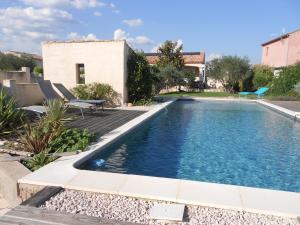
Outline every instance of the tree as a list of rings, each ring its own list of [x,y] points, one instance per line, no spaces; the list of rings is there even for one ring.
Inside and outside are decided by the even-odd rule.
[[[152,79],[150,70],[150,66],[143,52],[131,52],[129,56],[127,64],[128,70],[128,77],[127,81],[128,93],[128,98],[129,102],[133,103],[140,100],[146,100],[152,97]]]
[[[33,70],[36,65],[33,59],[29,57],[25,56],[19,57],[9,54],[7,54],[7,55],[0,52],[0,70],[4,71],[15,70],[20,70],[22,66],[23,67],[29,67],[32,72]]]
[[[180,86],[185,84],[184,77],[184,73],[180,71],[175,67],[172,65],[167,65],[161,68],[160,69],[157,75],[157,76],[164,85],[164,88],[169,89],[169,88],[174,86],[178,86],[179,91],[180,90]]]
[[[264,65],[256,65],[254,68],[254,76],[253,83],[256,89],[260,88],[261,87],[265,86],[271,82],[273,78],[273,71],[271,67]]]
[[[182,45],[178,46],[178,42],[174,42],[167,40],[158,48],[158,53],[159,53],[157,65],[160,68],[170,65],[171,65],[179,70],[180,70],[183,68],[184,64],[182,53],[183,46]]]
[[[223,56],[223,57],[211,60],[208,64],[207,62],[206,72],[207,76],[217,80],[221,82],[225,89],[230,92],[239,91],[239,82],[245,78],[246,74],[250,67],[248,58],[241,58],[237,56]]]
[[[43,73],[43,68],[41,67],[36,66],[35,68],[34,66],[34,74],[37,76],[41,76]]]

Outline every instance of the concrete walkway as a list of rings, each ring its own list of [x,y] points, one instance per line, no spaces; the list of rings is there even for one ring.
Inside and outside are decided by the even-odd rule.
[[[300,112],[300,101],[265,101],[271,103],[284,108],[297,112]]]
[[[10,207],[8,203],[3,197],[0,193],[0,216],[4,215],[8,210],[9,212],[9,207]]]

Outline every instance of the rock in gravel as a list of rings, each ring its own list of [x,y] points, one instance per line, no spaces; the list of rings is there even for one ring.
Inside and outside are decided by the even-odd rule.
[[[52,197],[41,206],[42,208],[73,213],[122,221],[156,225],[176,225],[174,224],[183,225],[242,225],[299,225],[296,219],[260,214],[225,209],[186,205],[185,215],[183,222],[164,221],[160,221],[148,219],[149,211],[154,204],[162,201],[147,200],[123,196],[97,193],[93,193],[70,190],[65,190]]]

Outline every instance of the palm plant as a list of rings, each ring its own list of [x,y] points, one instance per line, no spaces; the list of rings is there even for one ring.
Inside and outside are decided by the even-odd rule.
[[[60,136],[64,129],[62,122],[63,117],[66,110],[62,101],[58,100],[50,100],[45,103],[48,108],[48,110],[45,117],[41,118],[34,126],[28,121],[24,127],[24,133],[19,133],[18,131],[19,140],[24,149],[25,150],[37,154],[48,149],[53,141]]]
[[[27,160],[24,161],[24,162],[29,169],[33,171],[34,171],[40,168],[57,159],[57,157],[49,154],[50,153],[46,150],[44,150],[39,153],[35,155],[31,158]]]
[[[52,99],[54,100],[50,100],[46,101],[45,106],[48,107],[48,111],[47,111],[45,119],[50,123],[54,123],[57,125],[62,125],[61,123],[63,118],[66,111],[66,108],[63,101],[59,99]]]
[[[3,88],[0,88],[0,134],[7,134],[11,132],[12,130],[17,128],[20,124],[21,118],[22,120],[23,115],[21,111],[17,109],[17,104],[14,98],[10,96],[5,92]]]
[[[24,149],[24,150],[37,154],[47,149],[51,143],[53,141],[60,135],[62,131],[62,127],[58,127],[57,124],[52,123],[48,123],[48,121],[43,118],[34,125],[36,126],[32,126],[28,121],[24,127],[24,131],[22,135],[18,131],[19,141]]]

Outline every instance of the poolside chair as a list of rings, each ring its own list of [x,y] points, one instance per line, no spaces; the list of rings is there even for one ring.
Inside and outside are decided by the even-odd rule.
[[[269,90],[269,88],[267,87],[262,87],[257,90],[258,91],[252,92],[239,92],[239,96],[242,95],[257,95],[257,97],[260,97],[265,95],[263,94]]]
[[[48,80],[43,80],[45,81],[40,81],[38,82],[41,90],[44,96],[45,100],[61,99],[61,98],[55,91],[52,87],[52,85],[50,81]],[[90,110],[95,108],[95,105],[83,102],[67,102],[66,105],[74,108],[78,108],[80,110],[83,120],[84,118],[83,109],[90,109]],[[48,110],[46,106],[34,105],[31,106],[23,107],[21,109],[34,112],[36,114],[40,117],[41,115],[45,114]]]
[[[63,84],[59,83],[53,83],[53,84],[58,91],[70,102],[83,102],[91,104],[98,106],[102,106],[102,111],[104,108],[104,103],[107,101],[103,100],[89,100],[77,99]]]

